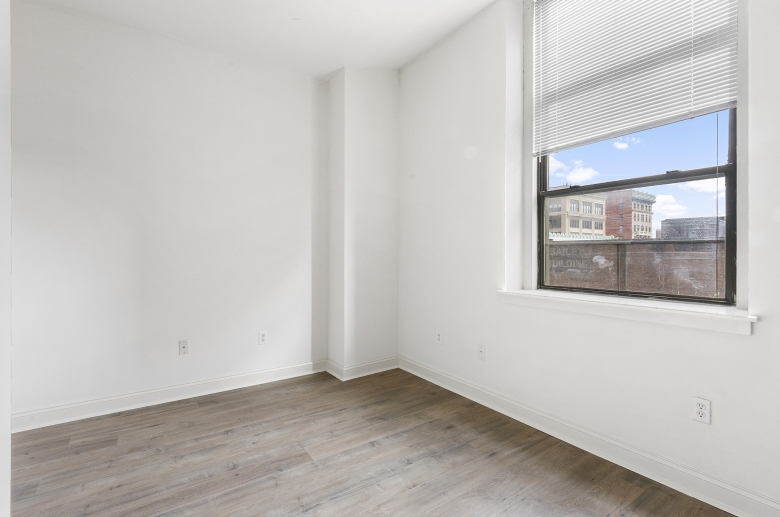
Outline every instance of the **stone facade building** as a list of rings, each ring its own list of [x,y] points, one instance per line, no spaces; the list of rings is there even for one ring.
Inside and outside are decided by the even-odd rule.
[[[584,238],[605,236],[606,208],[607,195],[602,193],[588,194],[547,199],[546,213],[548,232],[569,236],[573,238],[586,237]]]
[[[661,223],[661,238],[665,240],[712,240],[725,238],[725,216],[718,217],[708,217],[682,218],[663,220]]]

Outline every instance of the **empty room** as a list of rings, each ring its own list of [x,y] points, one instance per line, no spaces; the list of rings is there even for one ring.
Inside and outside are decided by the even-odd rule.
[[[780,517],[780,268],[780,49],[780,1],[770,0],[0,0],[0,152],[0,517],[135,516],[405,516]]]

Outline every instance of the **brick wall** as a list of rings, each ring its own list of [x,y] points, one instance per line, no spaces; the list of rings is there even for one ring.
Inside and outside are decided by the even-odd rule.
[[[623,290],[647,293],[716,298],[723,298],[725,291],[725,245],[723,241],[669,241],[648,240],[639,242],[607,243],[590,243],[578,242],[552,243],[546,247],[547,272],[545,283],[552,286],[612,290]]]

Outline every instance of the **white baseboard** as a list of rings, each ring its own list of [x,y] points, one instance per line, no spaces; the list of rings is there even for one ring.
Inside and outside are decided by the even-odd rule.
[[[324,371],[326,360],[301,364],[238,375],[162,388],[95,400],[12,414],[11,419],[12,433],[98,416],[200,396],[252,386]]]
[[[667,459],[570,422],[561,419],[464,380],[404,357],[398,357],[399,367],[404,370],[492,409],[596,455],[733,514],[748,517],[780,517],[780,502],[749,490],[712,477]]]
[[[326,371],[341,381],[345,381],[397,368],[399,367],[399,358],[397,356],[378,360],[347,367],[345,367],[330,359],[327,360]]]

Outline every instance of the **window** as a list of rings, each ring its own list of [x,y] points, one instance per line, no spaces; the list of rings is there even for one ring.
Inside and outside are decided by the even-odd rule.
[[[735,253],[735,216],[736,152],[735,141],[736,109],[730,109],[635,133],[630,136],[657,148],[669,144],[668,155],[658,158],[661,165],[655,165],[636,144],[635,159],[621,155],[619,161],[627,161],[638,176],[615,180],[605,176],[602,181],[560,189],[544,189],[550,156],[540,156],[539,162],[541,198],[546,200],[575,195],[606,196],[603,233],[587,232],[587,239],[574,233],[570,239],[550,238],[548,229],[540,228],[540,272],[538,283],[540,288],[599,292],[728,304],[733,304],[736,272],[733,258]],[[589,156],[594,162],[594,169],[608,170],[611,150],[602,141],[551,155],[560,162],[575,160],[579,156]],[[685,170],[673,164],[675,159],[689,161],[689,154],[696,156],[711,156],[714,163]],[[633,197],[647,200],[636,204],[638,212],[627,218],[619,210],[617,199]],[[683,134],[699,141],[681,149],[668,143]],[[576,257],[577,267],[562,267],[555,257]],[[579,223],[572,220],[570,227],[591,230],[599,228],[589,220]],[[624,227],[624,218],[633,224]]]
[[[549,227],[552,229],[560,229],[561,227],[561,216],[550,216],[549,221]]]
[[[580,220],[575,218],[574,218],[570,220],[570,227],[573,228],[579,228],[580,224]]]
[[[561,210],[561,205],[562,207],[560,200],[556,201],[554,201],[550,203],[549,207],[549,211],[552,212],[560,212]]]
[[[534,5],[534,121],[533,152],[538,161],[538,288],[663,298],[733,305],[736,288],[737,60],[737,0],[710,2],[657,2],[569,0],[535,0]],[[545,226],[548,202],[568,199],[570,212],[600,215],[602,220],[583,220],[582,228],[603,231],[554,235]],[[628,225],[624,225],[624,208],[634,212]],[[588,206],[596,195],[604,207]],[[568,227],[579,228],[579,223],[572,218]],[[580,205],[572,197],[589,198]]]
[[[584,213],[588,214],[592,213],[592,202],[587,202],[583,201],[582,204],[582,213]]]

